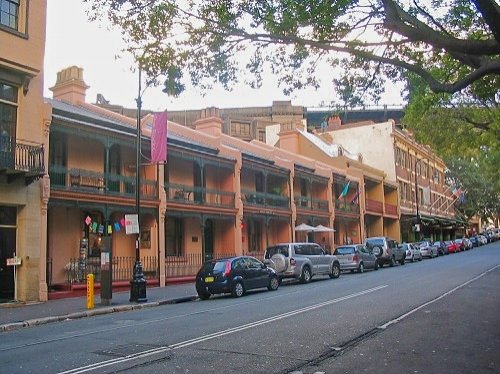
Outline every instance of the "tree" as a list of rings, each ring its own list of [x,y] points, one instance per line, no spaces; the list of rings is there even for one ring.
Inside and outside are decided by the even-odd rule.
[[[365,95],[371,95],[376,100],[384,81],[408,80],[408,74],[418,76],[432,92],[456,93],[468,88],[479,90],[489,86],[493,96],[498,101],[500,64],[500,6],[493,0],[400,1],[396,0],[319,0],[299,1],[283,0],[213,1],[193,0],[178,1],[168,0],[83,0],[91,5],[89,14],[92,19],[105,18],[121,30],[129,52],[133,54],[152,82],[158,83],[165,79],[165,90],[177,95],[184,87],[180,81],[188,75],[192,83],[204,90],[218,83],[229,89],[241,79],[253,87],[260,87],[266,70],[279,77],[285,94],[308,86],[317,87],[325,74],[318,68],[325,63],[332,69],[326,75],[330,78],[338,78],[336,84],[349,83],[349,97],[357,97],[352,87]]]
[[[457,208],[469,219],[476,214],[484,218],[496,218],[500,216],[500,108],[491,105],[487,102],[482,102],[479,97],[471,92],[459,102],[453,95],[431,93],[424,89],[419,89],[418,81],[413,83],[413,93],[402,123],[413,130],[417,141],[423,144],[428,144],[445,162],[449,170],[449,176],[456,188],[460,188],[464,194],[464,199],[457,199]]]

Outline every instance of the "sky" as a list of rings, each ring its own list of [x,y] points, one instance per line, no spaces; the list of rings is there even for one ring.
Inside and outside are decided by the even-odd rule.
[[[111,30],[97,22],[90,22],[85,12],[88,7],[80,0],[48,0],[45,60],[44,97],[52,97],[52,92],[48,89],[55,84],[58,71],[74,65],[83,68],[84,81],[90,87],[87,91],[86,101],[94,103],[98,94],[102,94],[110,103],[135,109],[138,92],[138,73],[132,71],[133,63],[132,57],[120,52],[123,45],[119,31]],[[316,108],[321,102],[330,103],[333,99],[331,84],[331,77],[325,80],[320,89],[301,90],[288,97],[283,94],[275,78],[271,75],[266,78],[264,86],[257,90],[241,85],[230,92],[218,87],[204,94],[192,86],[177,98],[169,97],[161,91],[161,87],[147,87],[142,97],[143,109],[158,111],[171,110],[199,109],[213,106],[221,108],[261,106],[271,106],[273,100],[291,100],[292,104]],[[402,100],[399,95],[399,89],[391,88],[379,104],[401,104]]]

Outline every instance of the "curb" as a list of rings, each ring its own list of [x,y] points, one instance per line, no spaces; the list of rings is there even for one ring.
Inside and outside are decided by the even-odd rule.
[[[150,308],[164,305],[182,303],[197,300],[199,296],[189,296],[185,297],[182,297],[141,304],[131,304],[114,306],[71,313],[65,315],[53,316],[30,319],[23,321],[4,324],[0,326],[0,333],[17,330],[22,328],[42,325],[50,323],[72,320],[113,313]]]

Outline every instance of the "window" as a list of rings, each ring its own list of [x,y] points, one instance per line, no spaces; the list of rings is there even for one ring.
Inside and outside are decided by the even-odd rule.
[[[250,124],[234,122],[232,122],[231,125],[231,135],[240,136],[249,136],[250,134]]]
[[[1,82],[0,83],[0,162],[4,165],[9,165],[13,162],[12,155],[15,148],[16,127],[17,119],[17,109],[18,91],[17,87]]]
[[[18,30],[19,9],[20,5],[20,0],[0,0],[0,24],[9,27],[13,29]]]

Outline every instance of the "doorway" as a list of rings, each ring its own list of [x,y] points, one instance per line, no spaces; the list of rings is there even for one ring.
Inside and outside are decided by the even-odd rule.
[[[10,301],[15,299],[14,290],[15,290],[14,275],[14,266],[6,266],[7,259],[14,257],[16,245],[16,228],[8,227],[0,227],[0,302]]]
[[[213,220],[209,219],[208,218],[205,222],[204,229],[205,261],[213,259],[214,255],[214,227]]]

